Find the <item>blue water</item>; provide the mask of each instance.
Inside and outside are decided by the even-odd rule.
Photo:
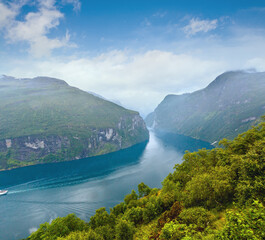
[[[176,163],[181,163],[183,154],[186,149],[192,151],[201,148],[211,148],[210,144],[182,136],[169,134],[162,134],[156,135],[151,132],[150,139],[148,143],[139,144],[133,147],[113,153],[102,156],[67,162],[39,165],[11,170],[11,171],[0,172],[0,189],[9,189],[8,195],[0,196],[0,240],[14,240],[27,237],[30,233],[38,228],[40,224],[49,221],[59,216],[62,217],[70,213],[74,213],[79,217],[85,220],[89,220],[90,216],[94,214],[95,210],[101,207],[105,207],[108,209],[123,200],[124,196],[136,188],[140,182],[144,182],[151,187],[161,187],[161,182],[168,173],[173,171],[173,168]]]

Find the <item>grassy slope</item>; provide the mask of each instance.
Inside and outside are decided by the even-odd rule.
[[[122,137],[122,148],[130,146],[134,144],[148,139],[148,131],[145,129],[135,129],[133,137],[128,133],[129,123],[132,124],[132,118],[139,115],[137,112],[131,111],[110,102],[94,96],[77,88],[71,87],[62,80],[40,77],[32,79],[17,79],[10,77],[0,78],[0,139],[12,139],[25,136],[55,136],[66,137],[69,139],[71,147],[66,151],[65,149],[41,158],[37,157],[33,152],[31,158],[24,161],[18,161],[16,157],[20,153],[15,149],[10,148],[9,152],[4,152],[0,153],[0,169],[6,169],[14,167],[31,165],[35,163],[44,162],[50,162],[75,159],[75,157],[80,155],[87,146],[86,140],[94,133],[93,130],[101,131],[101,129],[114,128],[118,134]],[[119,147],[111,143],[105,143],[104,146],[94,152],[91,150],[91,155],[96,155],[103,154],[117,150]],[[118,128],[118,124],[123,120],[124,128]]]
[[[36,232],[29,236],[27,240],[44,239],[59,239],[63,240],[78,239],[102,239],[106,240],[117,239],[136,239],[159,239],[163,240],[190,239],[255,239],[260,240],[265,238],[265,158],[265,121],[258,126],[240,135],[233,142],[225,139],[221,142],[223,147],[210,150],[202,150],[192,153],[187,152],[184,156],[183,164],[176,164],[174,172],[165,178],[162,189],[151,189],[142,183],[138,187],[139,195],[134,191],[125,197],[124,202],[117,205],[108,213],[104,208],[97,210],[95,215],[86,223],[72,215],[54,220],[51,224],[46,223]],[[75,228],[71,223],[76,222]]]
[[[82,134],[84,128],[92,127],[96,128],[115,127],[120,117],[124,115],[132,115],[137,113],[123,108],[117,105],[94,96],[78,89],[67,85],[63,81],[49,82],[42,81],[38,79],[20,80],[15,80],[11,83],[7,81],[0,81],[0,118],[1,122],[0,129],[0,138],[12,138],[20,136],[39,134],[60,134],[73,131]]]

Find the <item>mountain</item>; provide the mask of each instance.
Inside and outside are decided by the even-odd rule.
[[[126,107],[122,105],[122,104],[119,100],[113,99],[107,99],[104,97],[98,94],[91,91],[86,91],[89,93],[104,100],[113,102],[114,103],[122,107],[125,107],[126,109]]]
[[[168,95],[158,106],[153,113],[149,114],[145,120],[148,126],[157,130],[181,134],[210,142],[216,142],[225,137],[231,139],[250,128],[252,125],[257,123],[265,111],[265,72],[258,73],[239,71],[230,71],[219,76],[204,89],[191,93],[179,95]]]
[[[0,79],[0,169],[7,169],[34,164],[78,159],[96,155],[104,154],[128,147],[140,142],[148,140],[149,135],[144,122],[137,112],[131,111],[103,99],[94,96],[77,88],[72,87],[62,80],[52,78],[44,77],[29,78],[19,79],[3,75]]]

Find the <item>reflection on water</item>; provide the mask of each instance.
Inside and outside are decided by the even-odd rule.
[[[165,136],[156,137],[151,131],[149,143],[140,144],[128,149],[102,156],[68,162],[40,165],[6,171],[0,173],[0,189],[8,189],[10,194],[0,197],[0,209],[1,213],[0,226],[0,240],[19,239],[25,237],[38,228],[39,224],[53,219],[59,216],[64,216],[73,212],[79,217],[87,221],[90,216],[94,214],[95,210],[103,206],[107,208],[112,207],[123,200],[124,196],[136,188],[140,182],[144,182],[151,187],[160,187],[163,179],[168,173],[172,171],[174,165],[181,162],[184,149],[179,149],[183,140],[189,145],[188,139],[190,139],[190,146],[197,148],[207,147],[204,142],[197,142],[190,138],[185,138],[171,139]]]
[[[8,187],[16,185],[16,189],[21,184],[23,190],[29,190],[28,186],[40,188],[55,187],[59,185],[72,184],[79,182],[85,181],[90,178],[95,178],[109,173],[121,167],[133,164],[137,164],[146,146],[147,142],[145,142],[123,150],[105,155],[74,161],[38,165],[16,169],[9,171],[2,172],[0,175],[0,186],[4,185]],[[27,185],[27,189],[23,189],[25,184]]]
[[[210,143],[200,140],[195,139],[182,135],[171,133],[160,131],[156,131],[155,134],[155,136],[159,138],[162,142],[164,146],[171,146],[175,148],[175,150],[179,151],[180,152],[185,153],[185,151],[193,152],[198,150],[199,149],[203,148],[210,149],[214,148]]]

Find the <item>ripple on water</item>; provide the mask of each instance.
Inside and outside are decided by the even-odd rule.
[[[136,188],[140,182],[144,182],[151,187],[161,187],[161,182],[168,173],[172,171],[174,165],[181,162],[183,152],[178,150],[173,146],[177,144],[175,141],[171,146],[168,141],[164,144],[162,140],[157,138],[151,131],[149,144],[140,144],[131,148],[103,156],[62,163],[40,165],[17,169],[0,173],[0,189],[4,189],[8,188],[10,194],[0,197],[0,207],[1,211],[0,226],[0,240],[14,240],[23,238],[27,236],[38,228],[39,224],[45,222],[50,221],[59,216],[65,216],[70,213],[74,213],[79,217],[87,221],[99,207],[112,207],[123,200],[124,196]],[[182,141],[179,136],[177,141]],[[194,144],[193,138],[190,144]],[[187,137],[184,142],[187,143]]]

